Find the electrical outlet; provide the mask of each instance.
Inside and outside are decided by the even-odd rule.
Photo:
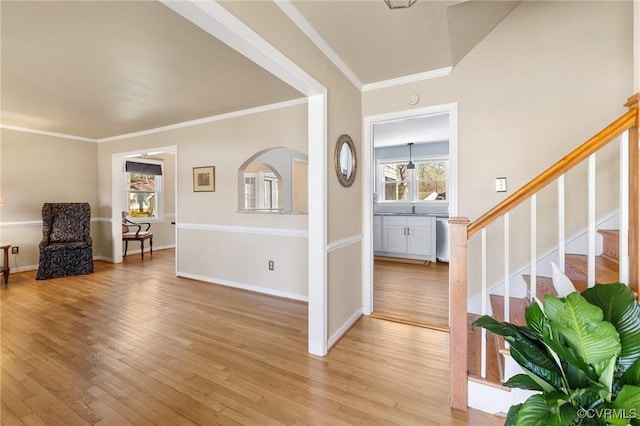
[[[506,192],[507,190],[507,178],[505,177],[499,177],[495,178],[495,188],[496,192]]]
[[[15,246],[11,247],[11,253],[14,254],[19,254],[19,246]]]
[[[275,270],[274,269],[274,262],[273,260],[269,260],[268,263],[268,269],[271,271]]]

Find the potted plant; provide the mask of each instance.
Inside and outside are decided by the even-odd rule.
[[[562,298],[547,295],[542,303],[532,303],[525,310],[526,326],[519,326],[506,322],[501,323],[489,316],[482,316],[473,323],[503,337],[509,343],[511,356],[525,371],[510,378],[504,386],[538,391],[524,402],[510,407],[504,426],[601,425],[640,425],[640,308],[631,289],[624,284],[615,283],[595,286],[580,293],[575,291]]]

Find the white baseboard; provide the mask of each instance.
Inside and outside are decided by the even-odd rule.
[[[330,348],[358,321],[363,314],[362,308],[358,308],[337,331],[330,336],[327,343],[327,347]]]
[[[478,381],[468,380],[468,407],[476,409],[487,413],[505,416],[511,406],[521,403],[526,400],[529,396],[534,394],[535,392],[519,389],[504,390],[496,387],[477,382]]]
[[[243,283],[240,283],[228,280],[182,272],[178,271],[177,276],[219,285],[241,289],[273,296],[296,300],[306,302],[308,302],[308,297],[303,295],[296,294],[268,288],[261,287]]]

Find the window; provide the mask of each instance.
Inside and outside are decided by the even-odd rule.
[[[140,160],[136,159],[135,161],[125,161],[125,172],[127,181],[126,190],[126,201],[128,216],[135,218],[157,218],[161,217],[162,195],[162,164],[160,161],[146,160]]]
[[[379,175],[378,190],[379,196],[377,201],[386,202],[407,202],[430,201],[447,201],[448,159],[437,158],[437,159],[420,160],[415,162],[416,169],[407,169],[408,159],[400,162],[378,162]]]
[[[273,172],[267,171],[259,171],[261,172],[244,173],[244,195],[245,203],[244,205],[246,210],[265,210],[263,211],[276,210],[279,208],[278,201],[278,181],[277,177]]]

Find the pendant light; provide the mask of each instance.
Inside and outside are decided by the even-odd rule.
[[[390,8],[388,9],[405,9],[410,7],[418,1],[416,0],[384,0],[385,4]]]
[[[413,143],[411,142],[409,143],[408,144],[410,153],[410,157],[409,162],[406,167],[408,170],[412,170],[415,169],[415,165],[412,161],[412,147]]]

